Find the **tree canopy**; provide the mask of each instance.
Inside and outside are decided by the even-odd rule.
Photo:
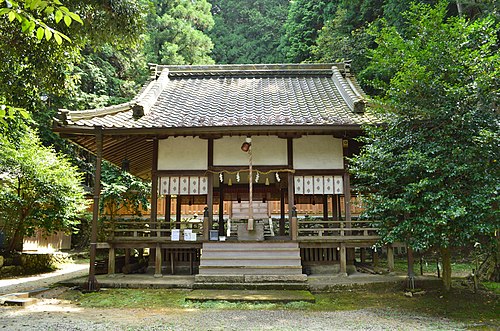
[[[405,15],[409,23],[403,33],[384,23],[381,28],[370,29],[378,47],[371,52],[372,60],[366,71],[373,71],[373,86],[383,92],[376,109],[382,125],[366,127],[365,146],[359,156],[353,159],[352,168],[359,181],[359,191],[368,193],[365,216],[380,222],[380,234],[385,242],[403,241],[415,249],[444,248],[461,246],[478,241],[482,235],[491,236],[500,226],[498,211],[498,184],[500,180],[500,170],[498,166],[500,139],[498,108],[500,92],[500,62],[497,39],[500,27],[491,17],[472,21],[462,17],[447,17],[447,1],[442,1],[435,7],[423,4],[413,4]]]
[[[230,63],[275,63],[283,61],[283,57],[278,48],[280,43],[281,31],[283,24],[286,19],[288,10],[288,0],[256,0],[250,1],[228,0],[211,0],[215,24],[213,29],[208,33],[214,44],[212,55],[216,63],[226,64]]]
[[[5,250],[10,251],[22,249],[22,240],[25,235],[32,235],[37,228],[43,229],[48,233],[59,231],[70,231],[72,226],[76,224],[86,208],[86,204],[81,178],[76,168],[71,165],[67,157],[56,153],[52,149],[42,146],[39,139],[34,131],[21,124],[22,128],[14,129],[15,124],[3,129],[0,138],[0,198],[2,202],[0,206],[0,229],[5,235],[7,244]]]

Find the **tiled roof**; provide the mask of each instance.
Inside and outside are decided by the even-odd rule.
[[[125,104],[99,109],[83,111],[61,111],[59,125],[85,127],[101,126],[107,128],[185,128],[247,126],[322,125],[358,125],[372,121],[370,117],[364,113],[365,95],[355,80],[349,73],[348,66],[341,64],[266,65],[167,66],[154,66],[154,78],[135,99]]]

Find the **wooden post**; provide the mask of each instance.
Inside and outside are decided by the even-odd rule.
[[[360,248],[360,262],[363,263],[365,262],[365,250],[364,248]]]
[[[203,225],[203,240],[208,241],[209,239],[209,218],[209,214],[208,207],[206,207],[204,208]]]
[[[296,209],[294,205],[294,182],[293,184],[294,177],[292,173],[288,173],[288,177],[287,175],[288,181],[288,213],[290,225],[290,236],[292,240],[296,240],[297,236],[297,233],[294,234],[292,230],[293,229],[292,224],[291,224],[294,213],[295,213],[295,219],[296,217]],[[292,238],[295,236],[295,239]]]
[[[100,180],[101,182],[101,168],[103,149],[103,134],[102,127],[98,126],[95,127],[96,151],[95,181],[94,185],[93,206],[93,213],[90,246],[90,258],[89,275],[87,283],[85,285],[85,290],[90,291],[99,291],[99,285],[95,277],[96,250],[97,248],[97,225],[99,214],[99,203],[101,187]]]
[[[295,206],[293,206],[292,210],[292,214],[290,227],[291,237],[292,240],[297,240],[298,234],[297,212]]]
[[[373,267],[378,267],[379,261],[379,256],[377,251],[375,247],[372,251],[372,255]]]
[[[125,265],[131,264],[130,263],[130,261],[131,249],[127,248],[125,250]]]
[[[180,195],[177,195],[176,200],[176,222],[175,227],[176,229],[180,229],[181,225],[182,208],[181,197]]]
[[[350,199],[351,201],[350,186],[350,177],[348,172],[346,171],[344,174],[344,197],[345,219],[345,227],[347,228],[351,228],[352,226],[351,210],[350,205],[351,207]],[[346,235],[351,235],[350,231],[348,231]]]
[[[164,212],[165,218],[165,223],[168,224],[168,229],[171,229],[170,225],[171,219],[171,197],[170,195],[166,195],[165,198],[165,214]]]
[[[252,148],[251,143],[248,149],[249,163],[249,214],[247,226],[247,230],[249,231],[253,231],[254,229],[253,208],[253,167],[252,152]],[[251,138],[246,138],[249,139]]]
[[[114,275],[115,273],[115,256],[116,256],[115,252],[115,248],[112,246],[111,245],[108,251],[108,275]]]
[[[281,236],[285,236],[285,189],[281,189],[280,192],[280,212],[279,231],[279,235]]]
[[[389,272],[394,272],[395,265],[394,264],[394,249],[392,245],[390,243],[387,247],[387,258],[388,268]]]
[[[161,247],[159,243],[156,244],[155,255],[155,272],[154,277],[158,278],[161,277],[162,277],[162,256]]]
[[[151,227],[152,229],[156,229],[160,228],[157,223],[157,216],[158,194],[158,179],[157,175],[158,163],[158,153],[159,143],[157,138],[154,138],[153,141],[152,169],[151,178],[152,179],[151,186]],[[159,236],[161,235],[157,230],[155,236]]]
[[[218,225],[219,229],[218,230],[219,236],[225,236],[226,234],[224,230],[224,183],[220,183],[219,192],[219,209],[218,213],[219,213],[218,221]]]
[[[213,175],[209,174],[207,184],[208,190],[207,201],[208,213],[207,224],[204,223],[204,227],[206,224],[207,232],[207,241],[208,239],[208,230],[212,229],[213,213]]]
[[[325,194],[323,196],[323,219],[324,221],[328,221],[328,196],[329,195]]]
[[[333,221],[337,222],[339,219],[339,202],[338,204],[339,195],[335,195],[332,195],[332,217]]]
[[[340,246],[340,274],[343,275],[347,276],[347,257],[346,248],[344,243],[341,243]]]

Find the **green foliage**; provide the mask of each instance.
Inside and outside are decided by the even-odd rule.
[[[214,62],[209,55],[213,47],[211,40],[205,33],[213,26],[214,22],[210,10],[211,6],[206,0],[190,1],[183,1],[179,0],[171,1],[152,0],[150,3],[150,12],[147,18],[148,30],[146,46],[146,52],[148,61],[156,63],[167,64],[209,64]]]
[[[290,3],[287,19],[282,30],[284,31],[280,46],[281,50],[285,55],[285,60],[294,63],[300,63],[310,58],[312,52],[312,48],[315,44],[318,33],[322,28],[327,20],[332,17],[336,10],[339,1],[327,1],[295,0]]]
[[[0,135],[0,199],[2,203],[0,207],[0,230],[5,233],[7,240],[7,250],[12,251],[21,247],[23,235],[32,235],[37,228],[43,229],[48,233],[59,231],[70,231],[72,226],[78,222],[78,218],[86,207],[83,189],[80,183],[81,178],[67,158],[55,153],[52,149],[42,146],[34,131],[21,124],[17,124],[17,129],[13,124]]]
[[[353,159],[353,170],[358,179],[360,192],[367,192],[365,216],[380,221],[381,234],[384,242],[406,241],[413,248],[423,250],[433,247],[454,247],[477,241],[480,235],[491,236],[500,226],[500,220],[497,207],[500,173],[498,165],[500,138],[497,103],[500,83],[500,58],[497,51],[497,38],[500,28],[490,17],[472,22],[464,18],[446,18],[447,2],[443,0],[435,7],[420,4],[412,6],[406,16],[408,27],[403,34],[388,25],[370,30],[379,46],[372,53],[372,61],[366,71],[375,76],[373,86],[383,92],[377,112],[384,126],[366,126],[365,146],[359,156]]]
[[[101,213],[105,213],[109,215],[111,219],[121,210],[131,211],[135,215],[140,216],[142,210],[145,211],[149,208],[149,199],[151,191],[150,184],[124,171],[121,171],[105,161],[102,168],[102,186],[100,204]]]
[[[58,0],[49,0],[45,1],[37,0],[0,0],[0,4],[6,6],[0,9],[0,15],[5,15],[10,22],[17,21],[21,26],[21,31],[31,36],[35,35],[38,40],[45,38],[48,42],[53,37],[57,44],[62,44],[63,39],[70,41],[69,37],[57,30],[53,28],[51,23],[58,24],[63,22],[68,27],[75,21],[83,25],[83,22],[79,15],[71,11]],[[52,22],[47,25],[47,21]]]
[[[216,63],[275,63],[283,61],[283,56],[278,51],[281,34],[281,29],[287,17],[288,0],[256,0],[250,1],[228,0],[212,0],[215,27],[208,33],[214,43],[213,56]]]

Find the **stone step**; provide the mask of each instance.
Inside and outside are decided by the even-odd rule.
[[[256,268],[261,267],[271,267],[278,268],[292,266],[301,266],[301,262],[300,259],[283,259],[279,258],[271,259],[267,259],[253,258],[249,257],[244,259],[240,258],[236,259],[201,259],[200,263],[200,267],[210,266],[227,267],[252,267]]]
[[[285,249],[283,248],[297,249],[299,248],[298,243],[294,242],[216,242],[212,243],[208,242],[203,244],[203,250],[223,249],[226,250],[238,250],[269,249]]]
[[[224,283],[217,282],[217,283],[193,283],[193,289],[220,289],[243,290],[308,290],[308,286],[307,283],[286,283],[284,282],[270,283]]]
[[[204,275],[232,275],[236,274],[243,275],[298,275],[302,274],[302,266],[286,266],[277,267],[273,266],[261,267],[238,267],[230,266],[232,267],[210,266],[199,266],[199,274]]]
[[[308,277],[304,274],[290,275],[223,275],[203,275],[199,274],[195,276],[195,282],[200,283],[263,283],[279,283],[277,282],[296,283],[307,282]]]
[[[268,255],[254,254],[250,256],[248,254],[242,255],[244,254],[233,254],[229,253],[227,254],[217,254],[207,255],[203,257],[203,260],[297,260],[301,256],[291,255],[290,254],[284,255],[271,255],[273,256]]]

